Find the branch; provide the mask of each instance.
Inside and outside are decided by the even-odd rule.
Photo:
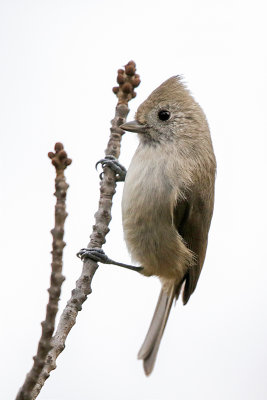
[[[49,375],[52,370],[56,368],[56,360],[60,353],[64,350],[67,337],[70,331],[76,322],[78,312],[82,310],[82,305],[92,291],[91,286],[91,282],[98,267],[97,263],[87,258],[83,263],[83,267],[81,275],[77,281],[76,286],[72,293],[71,297],[61,315],[57,329],[52,342],[52,348],[49,353],[46,362],[39,380],[34,389],[32,399],[36,398]],[[129,112],[128,103],[135,95],[134,88],[138,86],[140,82],[139,76],[135,72],[136,70],[134,61],[130,61],[125,67],[125,70],[122,69],[118,70],[117,82],[119,86],[112,89],[116,95],[118,99],[114,118],[111,122],[110,136],[105,155],[114,155],[117,159],[120,154],[120,150],[121,138],[124,132],[118,127],[124,123]],[[111,220],[111,214],[112,200],[116,187],[116,179],[115,174],[109,167],[105,167],[102,180],[100,183],[100,195],[99,206],[95,216],[95,222],[88,247],[96,247],[101,248],[105,242],[105,238],[110,229],[108,227]]]
[[[46,312],[45,320],[41,323],[42,329],[41,337],[39,341],[36,356],[33,358],[34,362],[32,367],[25,379],[25,381],[18,394],[16,400],[32,400],[32,391],[38,380],[44,366],[47,355],[52,348],[51,341],[55,326],[55,320],[58,309],[58,304],[60,296],[62,284],[65,278],[62,274],[62,256],[65,243],[63,240],[65,220],[67,216],[65,204],[67,190],[69,185],[65,182],[64,170],[71,162],[63,148],[62,143],[56,143],[55,148],[55,154],[51,152],[47,155],[52,159],[52,163],[56,169],[55,190],[55,195],[57,199],[55,207],[55,227],[51,231],[53,238],[52,249],[52,268],[50,281],[49,296]]]

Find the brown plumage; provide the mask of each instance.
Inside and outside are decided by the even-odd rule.
[[[185,305],[195,289],[205,258],[209,229],[213,211],[216,163],[207,122],[204,113],[178,77],[172,77],[159,86],[137,110],[135,121],[124,124],[122,129],[139,133],[140,143],[134,155],[127,173],[122,200],[122,215],[125,240],[132,258],[143,266],[143,274],[147,276],[155,275],[159,277],[162,283],[162,288],[153,318],[147,335],[138,355],[143,360],[145,372],[148,376],[153,368],[160,343],[174,298],[178,298],[181,289]]]

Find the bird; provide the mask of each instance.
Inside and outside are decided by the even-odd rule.
[[[151,324],[137,357],[142,360],[145,374],[150,375],[154,367],[163,333],[173,304],[181,294],[184,306],[196,288],[205,258],[208,240],[208,235],[214,207],[214,192],[216,169],[216,161],[207,120],[201,107],[194,99],[184,82],[180,75],[171,77],[154,90],[138,108],[134,120],[120,125],[121,130],[138,133],[139,144],[128,169],[125,180],[122,198],[122,223],[126,245],[133,261],[139,263],[142,267],[141,273],[146,276],[158,276],[162,286]]]

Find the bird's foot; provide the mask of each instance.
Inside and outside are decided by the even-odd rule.
[[[82,260],[86,259],[84,258],[89,258],[93,260],[94,261],[103,263],[107,264],[111,264],[110,259],[109,259],[101,248],[83,248],[75,255]]]
[[[97,168],[100,163],[102,166],[102,168],[108,167],[110,168],[115,172],[116,176],[116,180],[117,182],[126,180],[125,179],[126,173],[127,172],[124,166],[121,165],[115,157],[111,155],[107,155],[106,157],[102,159],[97,162],[95,167]],[[99,176],[102,181],[103,178],[103,172],[101,172],[101,173]]]
[[[96,262],[100,262],[106,264],[112,264],[141,273],[143,271],[143,267],[134,266],[117,262],[109,258],[104,252],[101,248],[82,248],[77,254],[77,255],[81,260],[85,260],[87,258],[91,259]]]

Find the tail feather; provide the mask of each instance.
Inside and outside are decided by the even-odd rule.
[[[169,295],[162,290],[161,290],[155,311],[147,334],[143,344],[138,354],[138,359],[143,359],[143,363],[145,374],[148,375],[152,372],[156,359],[161,340],[169,315],[170,311],[174,298],[177,294],[177,290],[174,286],[171,292]]]

